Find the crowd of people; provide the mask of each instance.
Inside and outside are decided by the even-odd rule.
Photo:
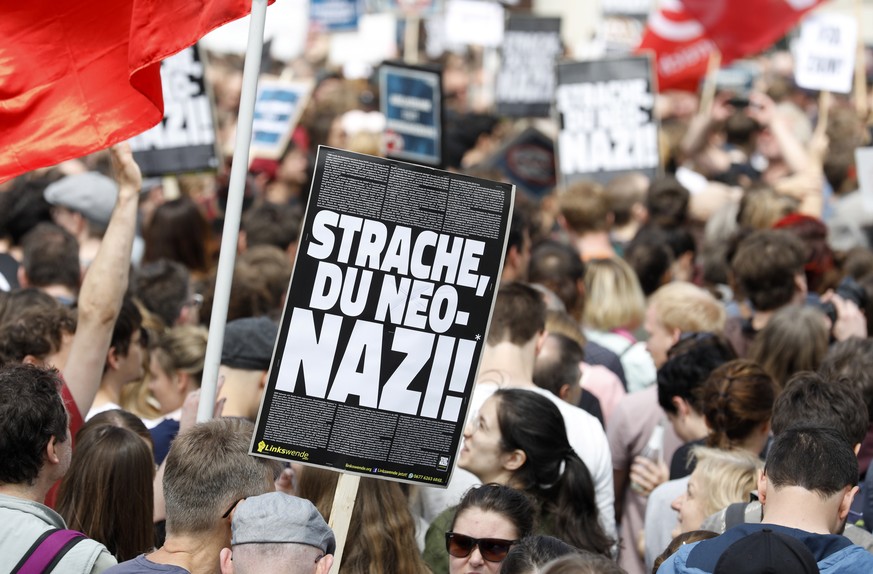
[[[315,90],[281,158],[251,163],[223,341],[215,419],[195,424],[206,353],[228,176],[226,166],[215,173],[144,180],[126,144],[0,184],[0,572],[130,573],[328,572],[338,562],[341,574],[841,572],[873,573],[873,340],[873,214],[859,189],[854,151],[871,143],[871,126],[848,98],[821,99],[794,86],[783,53],[757,57],[758,80],[748,101],[722,90],[707,105],[691,94],[659,94],[662,174],[652,180],[640,173],[556,186],[545,198],[517,192],[497,295],[455,467],[446,490],[362,477],[343,548],[328,525],[338,474],[248,455],[297,249],[318,144],[381,155],[380,134],[361,128],[354,115],[378,109],[375,85],[318,71],[320,62],[307,56],[290,67],[317,80]],[[443,56],[446,169],[494,180],[506,177],[482,162],[531,123],[554,135],[550,121],[499,118],[468,97],[479,77],[473,52]],[[221,134],[233,133],[239,69],[232,57],[209,60]]]

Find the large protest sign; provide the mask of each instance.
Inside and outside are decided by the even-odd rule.
[[[277,159],[283,152],[305,106],[312,89],[312,81],[284,81],[277,79],[262,79],[259,84],[254,111],[251,157]]]
[[[387,157],[417,162],[440,167],[443,157],[442,124],[443,120],[441,80],[441,72],[437,69],[408,66],[397,64],[383,64],[379,70],[380,108],[386,119],[385,141]]]
[[[496,79],[495,96],[498,114],[513,117],[549,117],[555,86],[554,65],[562,51],[560,34],[561,22],[560,18],[544,18],[520,15],[512,15],[508,20],[501,49],[501,66]]]
[[[161,73],[164,101],[164,117],[161,123],[131,139],[130,144],[136,161],[145,176],[154,176],[195,171],[214,170],[219,166],[211,96],[204,78],[204,66],[196,44],[161,62]]]
[[[851,16],[840,14],[817,13],[806,16],[796,48],[795,73],[795,80],[798,86],[808,89],[845,93],[851,92],[852,86],[856,52],[857,24]]]
[[[559,116],[558,161],[560,176],[564,184],[583,179],[591,179],[605,183],[619,175],[631,172],[640,172],[653,178],[659,169],[658,124],[654,114],[655,87],[652,78],[652,64],[648,55],[612,58],[594,61],[562,63],[557,66],[556,110]]]
[[[252,454],[323,466],[347,472],[439,486],[447,485],[459,442],[497,289],[514,196],[514,186],[320,146],[297,258],[252,446]]]
[[[553,190],[556,184],[555,154],[553,140],[534,127],[529,127],[509,141],[494,154],[482,163],[482,167],[499,171],[511,182],[533,199],[540,200]]]

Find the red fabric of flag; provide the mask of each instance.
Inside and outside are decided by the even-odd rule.
[[[39,0],[24,0],[19,2],[4,1],[0,21],[0,182],[25,172],[97,151],[142,132],[158,123],[164,115],[159,61],[194,43],[212,29],[250,13],[252,0],[78,0],[74,2]]]
[[[755,54],[770,47],[800,20],[802,16],[817,5],[821,4],[824,0],[681,0],[687,12],[700,23],[706,34],[718,47],[722,55],[722,63],[726,64],[736,59]]]
[[[706,73],[710,54],[715,48],[713,42],[705,35],[703,27],[685,10],[678,0],[661,1],[659,8],[650,15],[643,37],[637,51],[652,50],[655,54],[655,62],[659,91],[676,90],[696,91],[700,80]]]

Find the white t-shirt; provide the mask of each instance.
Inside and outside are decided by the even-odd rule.
[[[103,405],[97,407],[93,407],[89,410],[84,419],[86,422],[92,418],[96,415],[103,412],[111,410],[122,410],[122,407],[114,403],[110,402]]]
[[[562,400],[547,390],[532,386],[523,388],[544,396],[557,405],[564,419],[567,430],[569,443],[588,468],[594,482],[595,494],[601,524],[607,534],[615,539],[616,533],[614,514],[614,494],[611,455],[606,435],[599,421],[587,412]],[[441,490],[432,488],[422,489],[423,518],[429,522],[446,509],[458,504],[463,495],[470,487],[480,483],[472,473],[456,467],[446,489]],[[471,399],[468,420],[476,415],[483,404],[499,387],[492,383],[477,383]]]

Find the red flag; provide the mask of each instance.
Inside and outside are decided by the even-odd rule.
[[[24,0],[20,2],[6,2],[0,20],[0,126],[0,182],[25,172],[97,151],[137,134],[157,124],[164,115],[160,75],[160,61],[188,46],[213,29],[250,12],[252,0],[78,0],[74,2],[39,0]]]
[[[770,47],[790,29],[806,13],[824,0],[681,0],[687,12],[700,23],[707,35],[718,47],[722,55],[722,63],[726,64],[736,59],[757,53]]]
[[[642,40],[636,51],[652,50],[655,54],[656,69],[658,80],[658,87],[661,91],[673,89],[696,91],[700,79],[706,74],[709,57],[715,46],[710,39],[705,36],[703,27],[689,14],[685,11],[678,0],[663,0],[658,9],[650,15]]]

